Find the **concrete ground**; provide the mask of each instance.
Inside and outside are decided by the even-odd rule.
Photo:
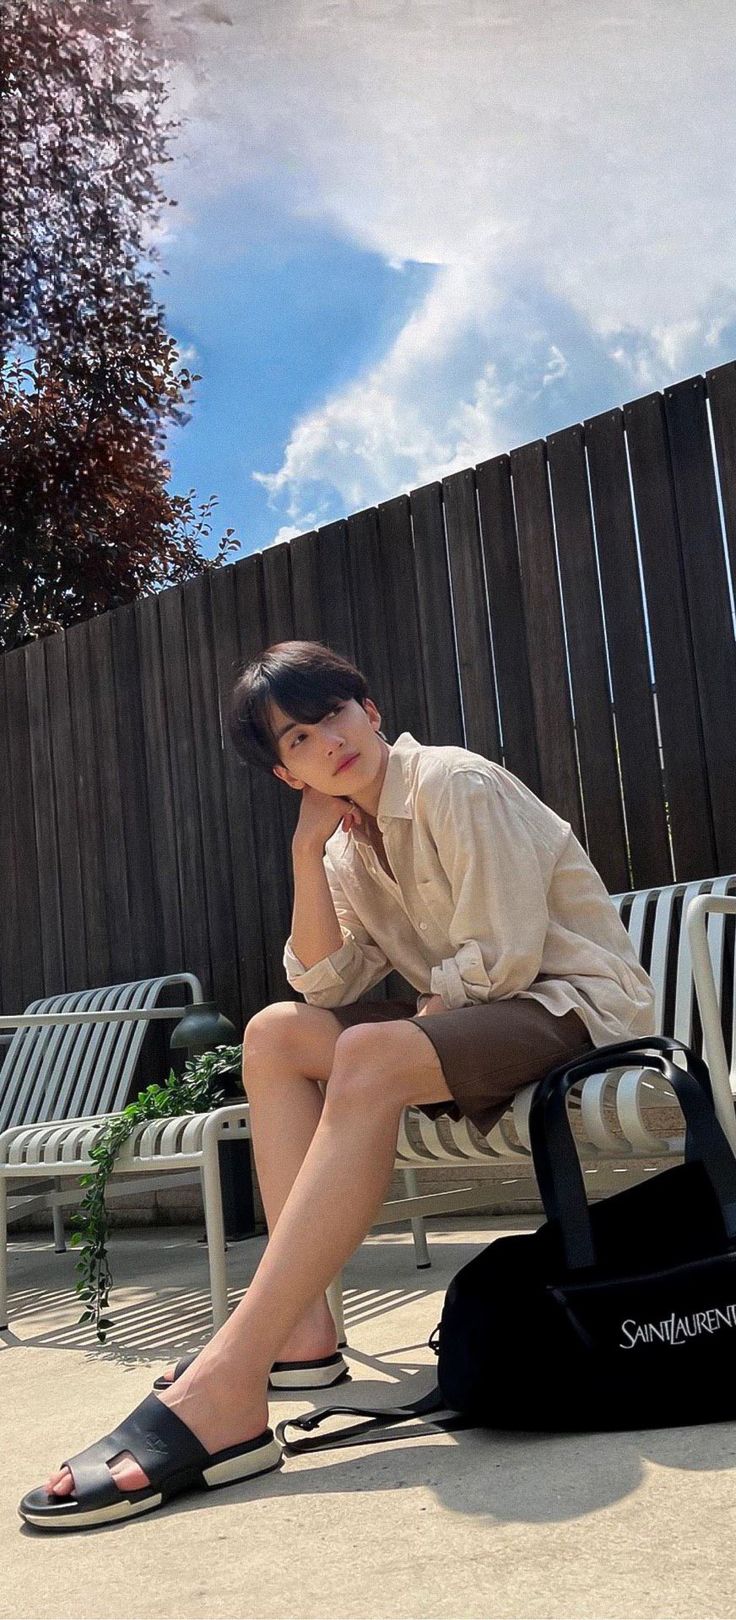
[[[416,1617],[540,1620],[736,1617],[731,1540],[734,1518],[736,1424],[586,1437],[539,1437],[471,1430],[287,1459],[281,1471],[207,1495],[189,1495],[148,1517],[98,1531],[43,1535],[21,1524],[16,1501],[58,1462],[103,1435],[141,1399],[168,1358],[199,1346],[208,1336],[207,1260],[194,1228],[114,1233],[112,1252],[114,1332],[103,1348],[77,1322],[79,1307],[73,1290],[75,1254],[53,1255],[44,1236],[18,1237],[11,1245],[11,1322],[0,1358],[4,1485],[0,1494],[0,1615],[21,1620],[321,1620],[411,1620]],[[534,1218],[483,1218],[472,1214],[429,1222],[432,1269],[415,1270],[410,1236],[394,1227],[372,1233],[345,1271],[345,1304],[352,1382],[334,1393],[347,1402],[387,1395],[406,1374],[437,1365],[426,1340],[437,1322],[447,1281],[494,1233],[528,1229]],[[258,1237],[230,1248],[231,1300],[236,1304],[264,1248]],[[272,1422],[325,1402],[307,1393],[273,1400]]]

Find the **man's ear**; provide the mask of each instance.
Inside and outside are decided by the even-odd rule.
[[[279,781],[285,782],[287,786],[299,791],[303,790],[305,784],[297,778],[292,777],[287,771],[285,767],[273,767],[273,773]]]
[[[373,699],[366,699],[362,706],[364,707],[366,713],[370,720],[377,716],[380,726],[381,718],[381,714]],[[369,701],[375,714],[372,716],[367,706]],[[380,731],[378,734],[381,735]]]

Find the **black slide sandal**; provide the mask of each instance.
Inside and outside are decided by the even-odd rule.
[[[349,1368],[339,1350],[330,1356],[304,1362],[286,1361],[273,1363],[269,1377],[269,1388],[298,1391],[331,1388],[350,1379]],[[160,1376],[153,1381],[153,1390],[167,1390],[197,1358],[198,1352],[182,1358],[176,1363],[172,1379]]]
[[[25,1495],[17,1509],[25,1522],[43,1529],[69,1529],[94,1527],[151,1512],[179,1493],[192,1489],[211,1489],[239,1482],[281,1466],[282,1449],[269,1428],[245,1443],[210,1454],[181,1419],[153,1395],[149,1396],[110,1434],[62,1464],[73,1472],[74,1492],[69,1496],[57,1496],[40,1486]],[[150,1480],[148,1486],[129,1492],[120,1490],[106,1465],[122,1452],[130,1452]]]

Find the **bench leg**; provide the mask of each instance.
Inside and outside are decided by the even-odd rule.
[[[327,1301],[337,1329],[338,1348],[345,1346],[347,1342],[345,1334],[345,1328],[343,1310],[342,1281],[342,1273],[338,1273],[326,1290]]]
[[[224,1223],[217,1142],[214,1136],[205,1147],[201,1172],[201,1178],[211,1292],[213,1332],[217,1332],[227,1319],[228,1313]]]
[[[7,1184],[4,1176],[0,1175],[0,1330],[8,1327],[7,1268],[8,1259],[7,1248]]]
[[[65,1232],[62,1208],[54,1199],[52,1194],[52,1215],[55,1253],[61,1253],[66,1252]],[[61,1188],[61,1178],[56,1178],[54,1182],[55,1191],[59,1192]]]
[[[420,1216],[411,1217],[411,1228],[414,1240],[415,1258],[417,1269],[431,1268],[431,1261],[427,1244],[424,1217]],[[416,1199],[419,1195],[416,1172],[413,1168],[404,1168],[402,1172],[408,1197]]]

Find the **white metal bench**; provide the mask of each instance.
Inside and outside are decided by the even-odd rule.
[[[613,899],[656,990],[656,1033],[672,1035],[704,1056],[710,1069],[718,1118],[736,1151],[736,994],[734,986],[733,924],[727,938],[727,916],[736,917],[736,875],[617,895]],[[577,1114],[576,1132],[588,1175],[594,1175],[602,1162],[615,1160],[641,1175],[643,1160],[681,1155],[685,1144],[678,1109],[674,1134],[665,1136],[651,1124],[653,1110],[677,1106],[671,1089],[659,1074],[630,1066],[591,1076],[570,1095]],[[507,1162],[532,1175],[528,1120],[534,1085],[520,1091],[503,1117],[485,1138],[466,1119],[456,1122],[445,1116],[433,1121],[413,1108],[405,1110],[399,1134],[397,1166],[419,1167]],[[424,1215],[462,1210],[487,1200],[487,1189],[477,1185],[388,1202],[378,1220],[412,1218],[421,1225]],[[429,1263],[422,1233],[416,1240],[417,1264]],[[700,1034],[693,1025],[696,1005],[703,1026]]]
[[[61,1188],[62,1178],[77,1178],[91,1169],[90,1151],[101,1138],[108,1121],[126,1105],[147,1027],[156,1019],[180,1020],[187,1008],[161,1004],[162,994],[182,984],[190,990],[192,1004],[203,1001],[202,987],[195,975],[184,972],[131,983],[63,994],[32,1003],[22,1015],[0,1017],[0,1028],[15,1028],[0,1075],[0,1327],[7,1327],[7,1223],[35,1209],[51,1207],[56,1251],[65,1250],[62,1206],[79,1202],[79,1191]],[[153,1121],[136,1128],[119,1154],[113,1179],[117,1193],[160,1186],[164,1175],[168,1185],[190,1183],[197,1172],[201,1180],[214,1312],[223,1321],[226,1313],[225,1245],[218,1147],[240,1125],[248,1132],[248,1109],[244,1101],[203,1114]]]
[[[90,1170],[89,1154],[109,1117],[125,1105],[147,1018],[181,1016],[183,1009],[156,1005],[165,985],[188,984],[195,1002],[203,997],[195,976],[184,974],[76,994],[33,1005],[23,1016],[27,1024],[45,1014],[54,1031],[42,1046],[24,1040],[19,1028],[0,1076],[0,1327],[7,1325],[6,1234],[8,1185],[46,1178],[52,1188],[39,1198],[17,1200],[21,1209],[51,1203],[57,1249],[64,1246],[61,1204],[77,1201],[77,1193],[59,1191],[58,1179]],[[736,1151],[733,1095],[736,1090],[736,1006],[733,940],[726,933],[727,917],[736,915],[736,875],[620,895],[612,898],[655,985],[657,1032],[671,1034],[704,1055],[709,1065],[718,1115]],[[503,1118],[485,1138],[467,1120],[430,1119],[414,1108],[406,1109],[400,1125],[395,1168],[403,1173],[408,1196],[385,1202],[375,1224],[411,1220],[417,1266],[430,1265],[423,1218],[467,1209],[487,1200],[487,1191],[477,1184],[418,1194],[416,1175],[420,1167],[510,1163],[531,1174],[528,1120],[533,1086],[521,1090]],[[225,1248],[217,1143],[249,1136],[249,1112],[246,1100],[202,1114],[151,1122],[137,1129],[120,1153],[117,1176],[140,1188],[159,1184],[162,1172],[200,1173],[207,1238],[214,1329],[227,1315]],[[577,1128],[588,1174],[606,1160],[622,1161],[641,1173],[641,1160],[681,1154],[683,1131],[665,1137],[651,1126],[651,1110],[675,1102],[670,1087],[654,1072],[627,1067],[587,1079],[579,1092]],[[328,1289],[330,1305],[344,1342],[340,1276]],[[85,1015],[96,1028],[96,1051],[78,1028]],[[702,1023],[702,1036],[697,1035],[693,1022],[696,1001]],[[24,1116],[3,1129],[15,1107]],[[729,1009],[728,1059],[723,1010]],[[669,982],[674,1010],[667,1016]],[[76,1118],[65,1117],[71,1105],[78,1109]]]

